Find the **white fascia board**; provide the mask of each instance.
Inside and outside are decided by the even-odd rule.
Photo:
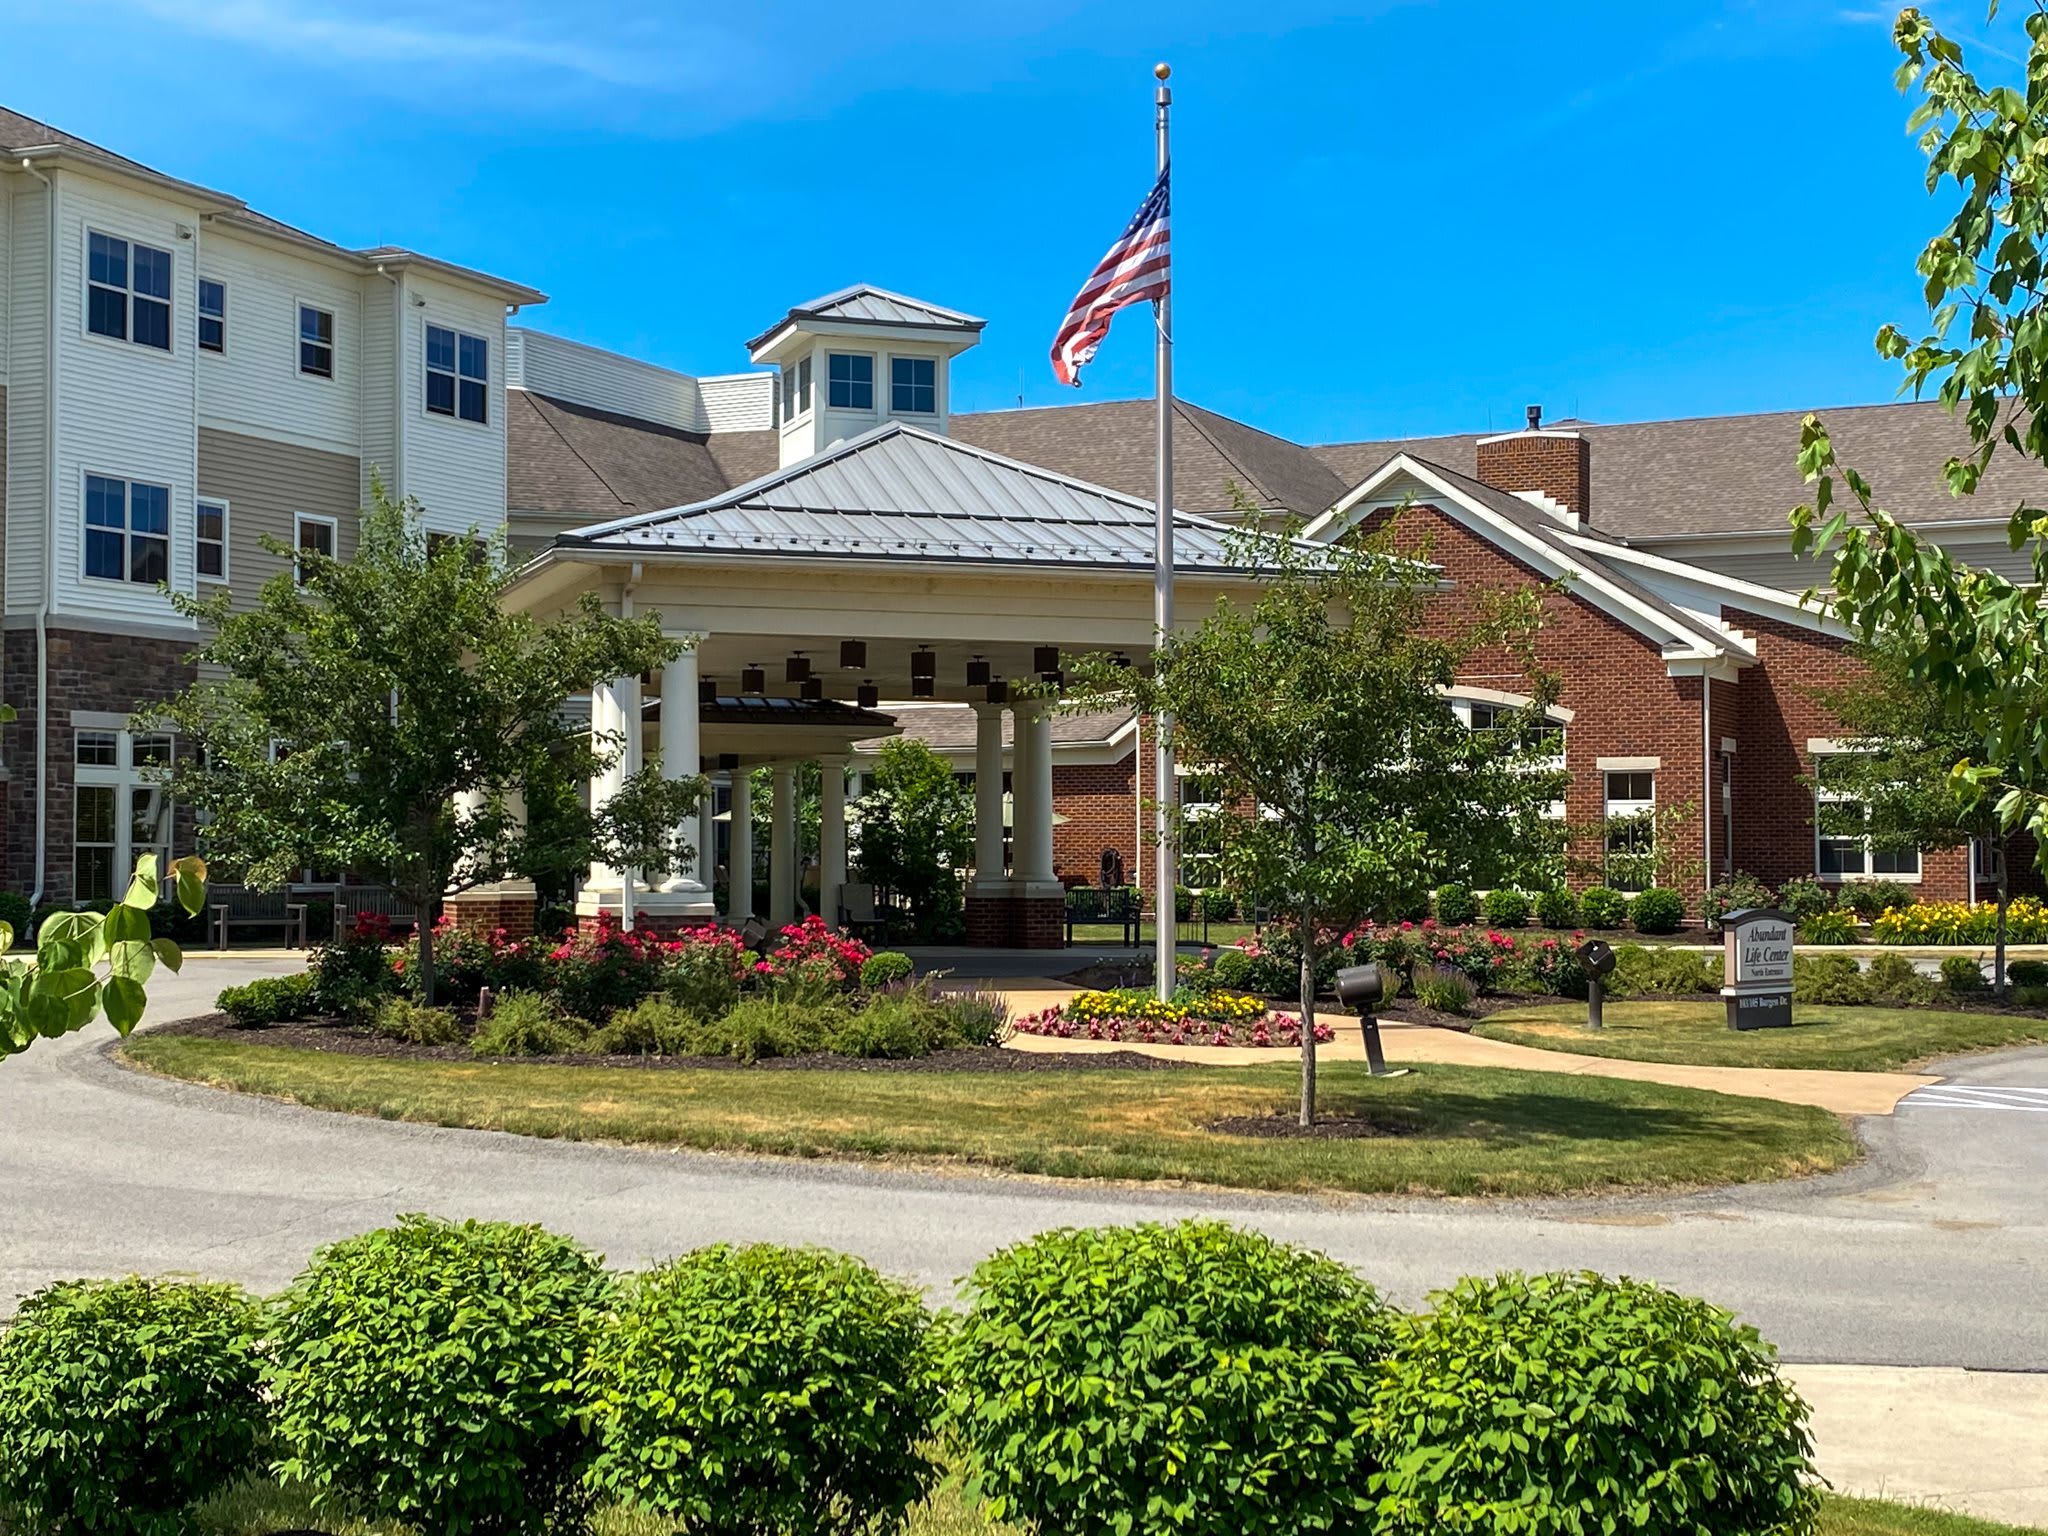
[[[1566,541],[1602,558],[1633,565],[1694,586],[1708,593],[1723,594],[1736,600],[1735,606],[1747,607],[1833,637],[1850,638],[1850,632],[1821,612],[1805,605],[1799,594],[1735,578],[1687,562],[1675,560],[1638,547],[1585,539],[1566,532]]]
[[[1531,564],[1555,577],[1572,577],[1574,592],[1584,592],[1597,606],[1650,638],[1665,643],[1676,641],[1691,655],[1719,656],[1726,645],[1705,632],[1677,625],[1606,578],[1593,566],[1567,558],[1557,544],[1536,537],[1435,474],[1429,466],[1404,454],[1397,455],[1303,532],[1302,538],[1316,538],[1332,523],[1348,517],[1351,511],[1397,474],[1406,474],[1425,485],[1482,528],[1489,541],[1520,552]],[[1586,547],[1560,526],[1556,535],[1571,546]]]

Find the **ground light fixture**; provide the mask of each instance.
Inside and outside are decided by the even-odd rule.
[[[861,682],[856,691],[856,699],[858,707],[864,709],[874,709],[879,703],[880,689],[871,679]]]
[[[991,664],[977,653],[967,664],[965,671],[965,680],[967,687],[987,686],[992,678]]]
[[[865,670],[867,663],[867,646],[865,640],[842,640],[840,644],[840,655],[839,664],[841,669],[853,671]]]
[[[805,653],[798,650],[786,660],[785,671],[785,680],[790,683],[803,684],[811,678],[811,665]]]
[[[1576,946],[1574,952],[1587,976],[1588,1029],[1597,1031],[1604,1028],[1603,1015],[1605,980],[1614,970],[1617,962],[1615,951],[1607,941],[1596,937],[1586,939]]]
[[[1339,969],[1335,979],[1336,992],[1341,1005],[1358,1013],[1370,1074],[1375,1077],[1391,1077],[1405,1074],[1405,1069],[1390,1072],[1385,1063],[1376,1008],[1386,995],[1381,970],[1376,963]]]
[[[742,669],[741,682],[741,691],[746,694],[758,696],[765,693],[765,668],[759,664],[751,664]]]

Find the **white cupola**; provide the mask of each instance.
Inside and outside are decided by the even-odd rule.
[[[945,435],[949,416],[949,364],[954,357],[975,344],[985,323],[982,319],[862,283],[797,306],[747,346],[752,361],[779,369],[776,410],[781,466],[791,465],[888,421],[897,420]]]

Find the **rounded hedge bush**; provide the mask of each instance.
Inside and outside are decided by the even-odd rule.
[[[425,1533],[535,1532],[579,1517],[589,1498],[582,1484],[588,1441],[577,1421],[576,1377],[600,1314],[613,1301],[612,1283],[595,1256],[538,1226],[469,1222],[458,1225],[417,1215],[322,1249],[279,1301],[268,1377],[282,1481],[310,1485],[316,1507],[409,1522]]]
[[[974,1455],[976,1475],[991,1516],[1045,1532],[1124,1532],[1131,1536],[1274,1536],[1305,1531],[1364,1532],[1371,1529],[1369,1406],[1377,1364],[1388,1348],[1389,1319],[1369,1285],[1327,1258],[1218,1223],[1052,1231],[989,1258],[969,1281],[970,1310],[949,1335],[949,1426]]]
[[[1629,900],[1622,892],[1606,886],[1595,886],[1587,889],[1580,896],[1581,919],[1588,928],[1606,930],[1618,929],[1628,916]]]
[[[666,1516],[692,1531],[819,1533],[897,1530],[934,1481],[938,1467],[925,1455],[941,1403],[930,1317],[915,1290],[882,1277],[855,1257],[823,1250],[758,1246],[702,1249],[650,1271],[633,1283],[616,1317],[594,1350],[583,1380],[597,1449],[589,1478],[602,1495]]]
[[[911,977],[914,971],[914,962],[904,953],[884,950],[873,953],[861,966],[859,980],[863,989],[876,990]]]
[[[1520,890],[1510,887],[1496,887],[1486,894],[1483,904],[1484,917],[1490,926],[1498,928],[1517,928],[1527,925],[1531,910],[1531,899]]]
[[[1653,935],[1671,934],[1679,929],[1684,919],[1684,902],[1679,892],[1665,887],[1649,887],[1635,896],[1629,907],[1630,919],[1638,932]]]
[[[1471,923],[1478,917],[1480,909],[1478,899],[1468,886],[1449,884],[1438,888],[1435,894],[1435,915],[1439,924],[1446,926],[1463,926]]]
[[[1580,922],[1580,906],[1578,898],[1567,888],[1561,886],[1538,893],[1535,906],[1537,918],[1543,927],[1555,930],[1571,930]]]
[[[1800,1536],[1814,1529],[1817,1508],[1805,1406],[1776,1373],[1774,1352],[1754,1331],[1707,1303],[1644,1283],[1580,1273],[1464,1280],[1404,1328],[1376,1395],[1373,1415],[1385,1472],[1375,1481],[1384,1536],[1503,1531],[1549,1536],[1599,1531],[1690,1532],[1705,1536]]]
[[[262,1316],[257,1304],[234,1286],[133,1278],[109,1282],[66,1282],[28,1296],[0,1344],[0,1525],[10,1529],[116,1533],[120,1536],[184,1536],[192,1507],[253,1469],[263,1420],[258,1353]]]

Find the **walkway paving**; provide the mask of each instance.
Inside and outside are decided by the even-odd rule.
[[[1905,1095],[1940,1081],[1937,1077],[1905,1072],[1857,1072],[1705,1066],[1643,1062],[1545,1050],[1419,1024],[1382,1021],[1381,1031],[1386,1058],[1393,1063],[1463,1065],[1614,1077],[1813,1105],[1844,1115],[1890,1115]],[[1153,1045],[1068,1040],[1021,1034],[1011,1040],[1013,1048],[1062,1052],[1132,1050],[1157,1057],[1220,1066],[1252,1065],[1292,1059],[1295,1053],[1272,1048]],[[1046,977],[1021,979],[990,978],[985,984],[1004,993],[1016,1014],[1039,1012],[1072,996],[1077,989]],[[1363,1039],[1355,1015],[1318,1011],[1318,1019],[1332,1024],[1337,1037],[1319,1047],[1319,1057],[1330,1061],[1363,1061]]]

